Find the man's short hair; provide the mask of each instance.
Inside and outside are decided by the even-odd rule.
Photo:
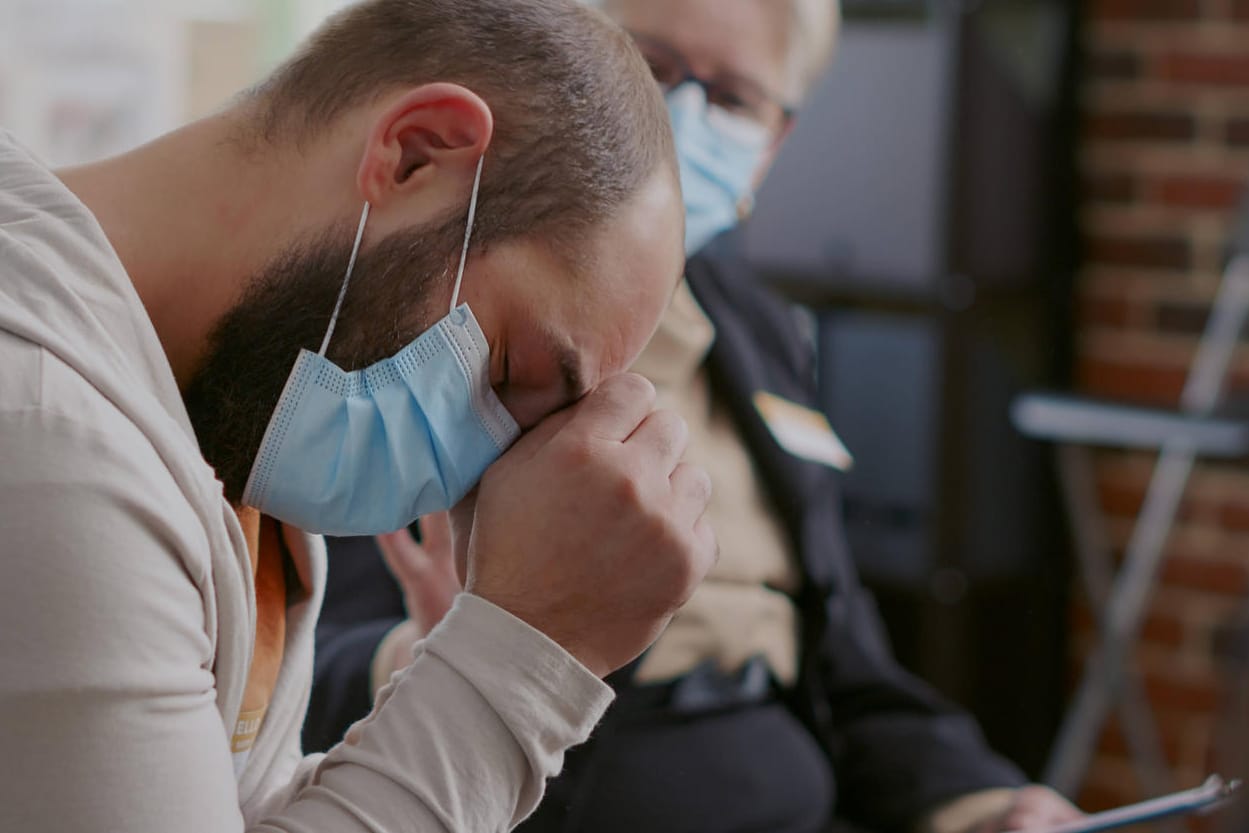
[[[675,174],[674,154],[664,103],[641,56],[627,36],[604,15],[570,0],[364,0],[333,17],[252,93],[261,137],[271,143],[312,139],[342,115],[395,89],[435,82],[455,82],[477,93],[493,111],[494,133],[486,158],[474,234],[474,248],[539,232],[554,243],[575,242],[580,232],[607,218],[664,164]]]

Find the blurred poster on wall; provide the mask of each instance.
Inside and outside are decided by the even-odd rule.
[[[0,0],[0,123],[52,166],[83,162],[125,150],[157,136],[181,121],[187,84],[184,30],[165,4],[132,2],[125,0]]]

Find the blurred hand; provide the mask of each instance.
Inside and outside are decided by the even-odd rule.
[[[389,568],[402,589],[407,613],[421,635],[427,633],[442,619],[462,587],[456,572],[449,516],[444,512],[423,517],[418,521],[422,542],[418,542],[407,529],[379,536],[375,539]]]
[[[1071,822],[1083,818],[1084,814],[1058,793],[1047,787],[1038,784],[1017,789],[1014,802],[1006,813],[976,828],[976,833],[1009,833],[1013,831],[1023,831],[1042,830],[1055,825]]]
[[[713,533],[703,516],[710,494],[710,479],[702,469],[680,462],[689,436],[684,421],[669,411],[652,411],[655,395],[652,384],[633,373],[610,378],[575,405],[548,418],[525,436],[487,471],[476,493],[451,512],[456,544],[467,590],[496,604],[551,637],[600,678],[631,661],[655,639],[715,562],[718,553]]]

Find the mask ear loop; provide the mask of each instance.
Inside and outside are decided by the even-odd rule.
[[[363,208],[345,276],[326,332],[317,355],[324,357],[336,325],[357,258],[370,209],[370,203],[366,201]]]
[[[462,249],[457,271],[449,313],[454,311],[457,307],[473,226],[484,162],[484,154],[479,159],[476,171],[468,212]]]
[[[317,355],[324,357],[337,323],[358,255],[370,210],[370,203],[366,201],[362,211],[345,276],[325,335]],[[450,309],[451,312],[456,308],[472,231],[484,161],[484,154],[478,161],[469,207],[465,233]]]

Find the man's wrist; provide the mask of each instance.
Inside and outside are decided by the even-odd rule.
[[[425,653],[440,656],[495,703],[503,719],[519,731],[522,724],[532,719],[534,703],[540,701],[567,722],[562,732],[545,731],[542,743],[565,747],[584,742],[614,697],[614,691],[561,645],[536,628],[490,600],[467,592],[459,594],[448,616],[421,642]]]

